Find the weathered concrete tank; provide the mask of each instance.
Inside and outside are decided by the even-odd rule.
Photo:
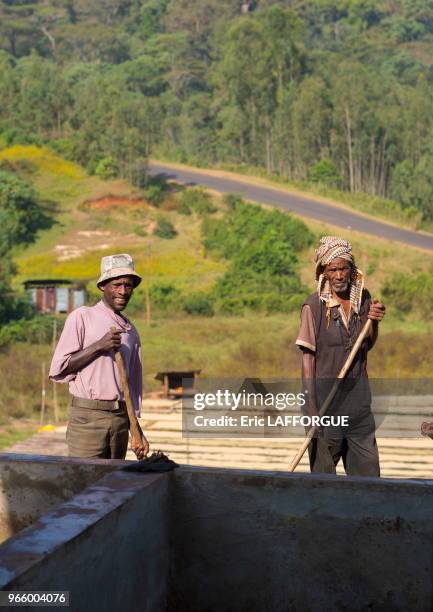
[[[3,456],[1,470],[4,475],[3,512],[9,533],[17,532],[0,546],[0,590],[67,590],[70,594],[70,609],[79,612],[121,610],[199,612],[302,612],[355,610],[431,612],[433,606],[433,481],[410,481],[183,467],[169,474],[143,474],[123,471],[124,462],[97,462],[60,458]],[[15,514],[12,521],[7,519],[8,503]]]

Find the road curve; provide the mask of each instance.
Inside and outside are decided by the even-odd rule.
[[[222,193],[238,193],[249,200],[268,204],[305,217],[347,229],[356,231],[427,250],[433,251],[433,235],[426,234],[397,227],[318,200],[312,198],[290,193],[280,189],[257,185],[248,183],[248,178],[243,179],[222,177],[210,172],[185,169],[158,162],[150,162],[149,167],[152,175],[162,175],[170,179],[179,181],[183,183],[201,185]]]

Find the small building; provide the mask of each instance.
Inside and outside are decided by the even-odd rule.
[[[195,376],[200,374],[201,370],[191,370],[189,371],[168,371],[158,372],[154,379],[162,381],[164,389],[164,395],[167,397],[181,397],[193,393]]]
[[[37,311],[43,313],[69,313],[73,310],[85,304],[86,292],[83,284],[63,279],[32,279],[24,282],[24,287]]]

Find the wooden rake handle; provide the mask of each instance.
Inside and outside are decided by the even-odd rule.
[[[365,338],[369,335],[372,327],[372,320],[368,319],[360,333],[356,341],[331,390],[319,411],[319,415],[322,416],[325,414],[333,400],[338,389],[340,382],[345,376]],[[307,435],[296,455],[292,460],[289,466],[289,472],[293,472],[299,463],[308,447],[318,428],[314,426],[309,430]]]
[[[131,398],[129,385],[124,363],[120,350],[114,351],[115,360],[118,368],[121,384],[126,404],[129,421],[129,426],[132,438],[134,438],[137,443],[141,443],[142,439],[141,431]],[[111,330],[115,332],[118,328],[112,326]]]

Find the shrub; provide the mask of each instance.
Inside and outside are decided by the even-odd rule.
[[[110,179],[116,177],[118,173],[118,168],[114,160],[111,156],[100,159],[96,165],[94,173],[98,176],[104,179]]]
[[[144,187],[144,195],[146,198],[153,206],[158,207],[160,203],[164,200],[166,194],[170,192],[171,188],[170,184],[168,183],[166,179],[160,176],[149,176],[146,169],[141,172],[142,177],[145,181]]]
[[[229,259],[243,251],[253,247],[257,242],[270,243],[274,240],[278,240],[287,244],[293,254],[311,245],[314,236],[303,222],[277,210],[268,211],[258,205],[248,204],[233,195],[230,204],[231,210],[221,219],[214,219],[206,218],[203,223],[204,246],[209,251]],[[226,202],[230,201],[226,197]]]
[[[73,160],[75,152],[73,140],[69,138],[57,138],[59,139],[54,139],[47,142],[47,146],[56,153],[56,154],[69,160]]]
[[[298,307],[301,299],[308,291],[302,287],[298,273],[298,252],[311,244],[313,236],[304,223],[278,211],[269,211],[255,205],[245,204],[237,195],[226,199],[229,210],[222,219],[204,219],[202,226],[205,249],[231,261],[230,267],[215,285],[214,296],[218,309],[227,313],[239,314],[247,310],[261,310],[267,312],[288,312]]]
[[[144,194],[146,198],[152,205],[157,206],[161,203],[162,199],[163,199],[164,193],[163,187],[159,184],[155,183],[150,185],[146,190],[145,188]]]
[[[341,178],[335,165],[331,160],[325,159],[316,163],[309,169],[308,176],[308,180],[314,183],[317,183],[331,187],[337,187],[341,185]]]
[[[238,268],[234,263],[227,272],[217,281],[214,292],[219,310],[228,314],[240,314],[248,310],[260,310],[268,313],[279,312],[291,312],[298,309],[305,298],[307,291],[301,284],[297,276],[283,275],[274,275],[270,273],[258,273],[251,269]]]
[[[166,310],[179,304],[181,297],[181,291],[171,283],[161,283],[157,283],[152,285],[149,290],[149,295],[152,306],[162,310]]]
[[[202,292],[196,292],[191,294],[185,299],[183,307],[185,312],[190,315],[202,316],[211,317],[214,315],[214,311],[211,299],[206,293]]]
[[[413,302],[413,289],[409,285],[407,276],[401,273],[395,273],[387,278],[382,286],[382,292],[384,299],[389,301],[392,305],[392,308],[401,313],[407,314],[412,310]]]
[[[32,185],[13,173],[0,171],[0,251],[4,252],[13,246],[20,244],[28,244],[34,241],[39,230],[50,228],[53,224],[53,219],[47,214],[46,207],[40,201]]]
[[[229,210],[234,211],[236,210],[236,207],[241,206],[244,204],[243,200],[241,196],[237,194],[229,193],[224,196],[224,202]]]
[[[26,145],[30,144],[41,145],[43,141],[35,134],[30,134],[25,130],[17,128],[11,128],[2,132],[2,137],[7,145],[13,145],[17,144],[22,145]]]
[[[0,170],[21,175],[33,175],[37,170],[37,166],[29,160],[24,159],[20,159],[14,162],[8,159],[2,159],[0,162]]]
[[[78,180],[83,179],[86,175],[82,168],[76,164],[66,160],[54,154],[52,150],[46,147],[40,147],[32,145],[25,146],[21,145],[16,145],[0,151],[0,159],[8,160],[15,164],[22,160],[30,161],[40,172],[52,174],[56,176],[62,176]]]
[[[178,214],[187,215],[191,215],[192,213],[192,211],[189,205],[187,204],[182,200],[181,203],[181,205],[178,211],[180,213]]]
[[[200,215],[207,215],[216,212],[217,209],[213,203],[211,196],[203,188],[196,188],[192,189],[190,188],[185,190],[182,194],[181,199],[182,205],[186,210],[193,211]]]
[[[31,319],[22,319],[14,321],[0,328],[0,347],[5,347],[18,342],[25,342],[33,344],[42,344],[50,342],[52,338],[54,317],[46,315],[38,315]]]
[[[433,300],[433,279],[432,275],[424,273],[420,273],[416,275],[407,275],[398,272],[393,274],[387,278],[382,286],[382,294],[385,300],[387,300],[392,309],[398,313],[404,315],[408,314],[413,311],[417,311],[423,316],[429,317],[431,310],[431,304]]]
[[[174,238],[178,234],[170,220],[165,217],[159,216],[157,221],[157,225],[154,230],[154,234],[161,238],[170,239]]]

